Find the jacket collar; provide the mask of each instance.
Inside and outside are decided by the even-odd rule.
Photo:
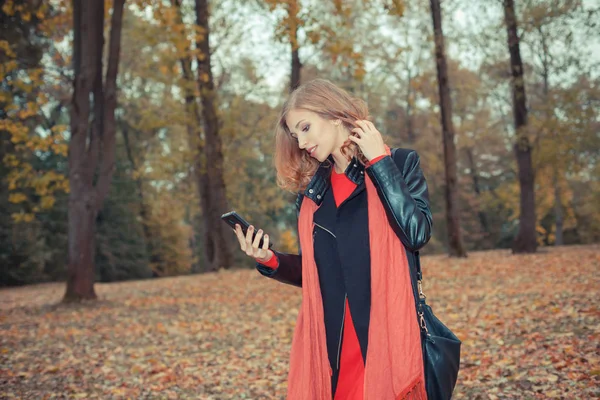
[[[314,201],[319,206],[320,206],[326,193],[330,186],[330,175],[332,171],[333,163],[333,158],[331,155],[327,160],[321,163],[315,174],[309,183],[303,195]],[[360,163],[356,157],[353,157],[350,162],[344,173],[354,184],[361,185],[364,181],[364,173],[365,167]]]

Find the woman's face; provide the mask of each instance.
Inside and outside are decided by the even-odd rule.
[[[300,109],[292,109],[288,113],[285,119],[292,136],[297,137],[299,148],[308,152],[310,156],[321,162],[325,161],[331,154],[339,150],[347,138],[349,133],[345,133],[341,125],[336,125],[336,121],[324,119],[317,114],[311,111]]]

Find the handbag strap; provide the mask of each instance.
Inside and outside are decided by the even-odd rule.
[[[409,274],[411,278],[411,284],[415,301],[415,306],[420,327],[422,332],[429,336],[430,336],[426,324],[423,312],[423,306],[425,304],[426,297],[422,290],[422,275],[420,261],[419,251],[412,252],[415,260],[414,267],[409,264]],[[397,166],[398,164],[396,158],[397,148],[391,148],[391,154]]]
[[[415,265],[415,274],[413,274],[412,270],[413,269],[409,267],[411,271],[410,272],[411,279],[414,283],[416,275],[416,285],[412,284],[414,299],[415,297],[417,315],[420,327],[422,332],[430,336],[427,328],[426,323],[423,312],[423,307],[426,303],[426,297],[422,289],[422,277],[420,263],[420,258],[419,251],[414,251]]]

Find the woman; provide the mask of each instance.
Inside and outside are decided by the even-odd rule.
[[[369,118],[366,104],[328,81],[317,79],[302,85],[292,93],[283,107],[276,131],[276,150],[275,159],[279,186],[297,193],[298,229],[301,252],[297,255],[269,250],[268,235],[264,235],[263,247],[257,246],[264,234],[260,229],[252,243],[253,226],[245,237],[238,225],[236,232],[242,251],[258,261],[257,268],[261,274],[302,288],[303,299],[293,338],[288,379],[288,399],[345,400],[426,399],[420,336],[409,272],[409,262],[414,268],[418,255],[417,251],[430,239],[432,223],[426,182],[420,167],[417,152],[398,148],[392,153]]]

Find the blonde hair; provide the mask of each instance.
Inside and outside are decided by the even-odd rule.
[[[313,112],[327,120],[340,120],[345,128],[350,130],[358,126],[354,121],[370,119],[367,104],[362,100],[352,96],[348,92],[325,79],[315,79],[300,86],[292,92],[283,106],[275,131],[275,165],[277,172],[277,183],[281,188],[296,193],[305,190],[320,164],[318,160],[314,159],[306,151],[299,149],[297,140],[291,136],[291,132],[286,122],[287,115],[291,109],[301,109]],[[367,161],[359,147],[348,138],[341,148],[342,154],[350,160],[355,155],[361,163],[366,164]]]

